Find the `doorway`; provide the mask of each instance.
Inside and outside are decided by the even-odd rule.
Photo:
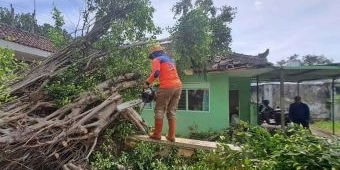
[[[229,93],[229,116],[230,120],[229,118],[231,124],[236,123],[238,122],[239,118],[239,90],[230,90]]]

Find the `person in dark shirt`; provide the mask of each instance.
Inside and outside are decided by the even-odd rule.
[[[289,110],[289,117],[292,122],[302,126],[306,128],[309,128],[309,124],[310,112],[308,105],[302,102],[301,103],[301,98],[300,96],[296,96],[294,99],[295,102],[290,105]]]
[[[273,107],[272,109],[269,105],[269,101],[268,100],[264,100],[263,99],[262,104],[259,109],[261,116],[262,119],[261,124],[263,120],[264,121],[268,124],[270,124],[270,117],[273,115],[271,115],[273,111]]]

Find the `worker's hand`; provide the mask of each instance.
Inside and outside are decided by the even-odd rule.
[[[148,89],[151,85],[147,82],[145,82],[143,86],[143,89]]]

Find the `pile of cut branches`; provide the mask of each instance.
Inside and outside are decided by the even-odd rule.
[[[123,102],[122,96],[119,94],[122,90],[136,86],[139,76],[133,73],[123,74],[98,84],[95,88],[96,92],[87,91],[82,93],[74,100],[70,103],[60,108],[44,92],[44,87],[57,75],[68,69],[73,64],[79,62],[88,63],[84,70],[86,72],[91,72],[94,68],[90,66],[94,60],[98,61],[107,56],[106,52],[100,52],[93,50],[88,50],[89,45],[98,40],[110,27],[110,17],[108,16],[96,21],[91,31],[85,36],[74,41],[73,43],[59,51],[49,58],[21,75],[24,78],[10,86],[10,93],[18,98],[10,103],[6,103],[0,106],[0,167],[5,170],[20,169],[63,169],[67,170],[78,169],[86,169],[88,158],[96,146],[98,137],[111,124],[119,118],[123,118],[127,119],[138,126],[142,132],[146,131],[141,123],[141,119],[136,111],[132,109],[127,109],[121,112],[116,109],[117,105]],[[79,59],[79,53],[84,55]],[[101,96],[110,96],[104,98]]]

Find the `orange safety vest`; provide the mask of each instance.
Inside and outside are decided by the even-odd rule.
[[[170,57],[167,55],[163,53],[159,53],[159,56],[157,56],[151,61],[152,67],[152,71],[150,75],[147,80],[147,81],[150,85],[154,80],[158,78],[159,80],[160,86],[158,87],[163,88],[177,88],[182,87],[182,85],[181,81],[177,72],[175,61]]]

